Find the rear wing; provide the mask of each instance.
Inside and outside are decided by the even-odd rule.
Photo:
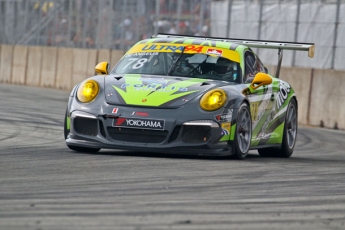
[[[152,38],[192,38],[204,40],[217,41],[230,42],[247,46],[253,48],[278,49],[278,63],[277,68],[276,77],[279,78],[279,74],[282,61],[283,53],[282,51],[285,50],[308,51],[308,55],[310,58],[314,58],[315,43],[307,43],[285,42],[281,41],[259,40],[243,39],[212,37],[193,36],[158,33],[157,35],[152,36]]]

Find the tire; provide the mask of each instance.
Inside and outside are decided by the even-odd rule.
[[[75,151],[80,152],[95,153],[99,151],[101,149],[99,148],[91,148],[75,146],[67,145],[68,148]],[[64,135],[65,141],[67,138],[69,133],[69,129],[67,129],[67,116],[68,110],[66,109],[65,117],[64,122]]]
[[[244,159],[247,155],[250,147],[252,135],[252,121],[250,111],[248,105],[245,103],[243,103],[238,110],[237,119],[236,117],[237,123],[236,130],[233,147],[234,154],[232,155],[237,159]]]
[[[293,153],[297,135],[298,123],[297,118],[298,120],[298,115],[297,104],[295,99],[292,99],[289,104],[288,107],[285,117],[285,122],[283,132],[283,139],[282,143],[281,148],[274,148],[258,149],[260,156],[267,157],[278,157],[289,158]]]
[[[68,109],[66,109],[64,121],[64,136],[65,140],[66,140],[69,133],[69,130],[67,128],[67,117]]]

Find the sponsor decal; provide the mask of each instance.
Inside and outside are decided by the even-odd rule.
[[[115,114],[118,112],[118,108],[113,108],[112,113]]]
[[[223,121],[228,121],[232,119],[232,112],[233,110],[232,109],[228,111],[231,112],[227,114],[215,115],[215,118],[218,122]]]
[[[143,116],[147,117],[148,115],[148,113],[146,112],[135,112],[135,111],[131,113],[131,115],[142,116]]]
[[[164,130],[165,122],[165,120],[144,119],[129,118],[120,117],[122,118],[114,119],[113,127],[117,127],[136,128],[143,129],[162,130]]]
[[[149,45],[145,45],[142,49],[142,51],[168,51],[175,52],[179,51],[182,52],[184,47],[184,52],[192,51],[197,52],[202,52],[203,46],[188,45],[188,46],[169,45],[155,44],[151,44]]]
[[[287,83],[280,81],[279,86],[279,90],[277,94],[277,109],[281,109],[279,108],[284,104],[288,97],[288,93],[289,94],[291,90],[291,86]]]
[[[224,135],[228,135],[230,134],[231,124],[230,122],[224,122],[226,123],[222,123],[221,126],[223,134]]]
[[[165,85],[170,81],[163,78],[139,78],[138,80],[142,81],[143,83],[150,84],[161,84]]]
[[[143,84],[122,84],[120,89],[124,89],[129,87],[133,87],[135,90],[140,91],[153,91],[164,92],[168,92],[176,90],[177,91],[184,92],[188,91],[188,88],[184,87],[170,86],[163,85],[163,86],[159,84],[151,84],[147,85]]]
[[[253,123],[254,121],[258,120],[258,116],[259,110],[260,101],[256,102],[252,102],[250,103],[250,107],[252,118]]]
[[[208,48],[206,53],[209,54],[213,54],[218,56],[222,56],[223,51],[219,49],[214,49]]]
[[[140,52],[138,53],[133,53],[124,55],[127,57],[136,56],[141,56],[148,55],[152,56],[160,54],[157,52]]]

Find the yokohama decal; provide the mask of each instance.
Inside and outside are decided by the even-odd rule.
[[[164,130],[165,122],[165,120],[160,120],[146,119],[126,118],[120,117],[122,118],[115,119],[113,125],[115,127],[120,127],[133,128],[144,129],[163,130]]]

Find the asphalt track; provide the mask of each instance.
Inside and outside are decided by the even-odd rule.
[[[84,154],[71,151],[65,145],[63,137],[63,118],[69,93],[64,91],[0,84],[0,230],[25,229],[41,230],[52,229],[83,229],[87,230],[106,229],[246,229],[345,229],[345,132],[315,128],[299,127],[298,140],[295,152],[290,159],[270,158],[262,158],[254,151],[244,160],[166,155],[111,150],[103,150],[97,154]]]

